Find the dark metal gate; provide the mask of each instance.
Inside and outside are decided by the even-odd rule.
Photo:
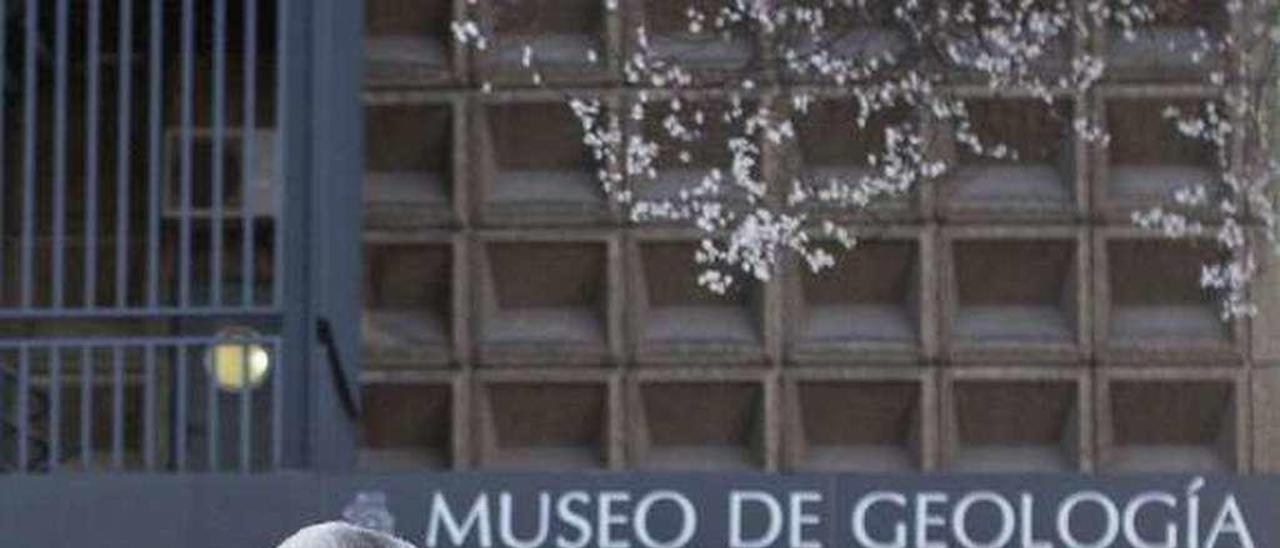
[[[1,91],[0,135],[0,473],[113,472],[247,472],[299,467],[343,467],[350,458],[351,417],[356,407],[345,380],[356,364],[354,309],[357,297],[359,133],[357,100],[360,17],[358,2],[295,0],[0,0]]]

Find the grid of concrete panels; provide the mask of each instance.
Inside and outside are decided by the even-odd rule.
[[[1265,340],[1272,307],[1256,322],[1221,323],[1213,297],[1198,290],[1199,265],[1213,256],[1210,244],[1157,240],[1130,227],[1129,211],[1164,198],[1173,187],[1215,176],[1211,152],[1181,142],[1160,112],[1171,102],[1199,103],[1223,91],[1190,83],[1221,58],[1197,65],[1157,44],[1193,38],[1188,21],[1168,21],[1149,37],[1062,46],[1106,51],[1120,71],[1094,95],[1065,95],[1052,106],[1015,90],[995,94],[957,74],[951,92],[969,99],[976,132],[1019,149],[1018,161],[995,163],[968,157],[943,136],[931,153],[957,160],[959,168],[942,181],[874,212],[875,219],[850,217],[862,242],[832,270],[816,276],[793,264],[770,285],[748,284],[722,298],[696,287],[692,253],[697,234],[674,227],[632,226],[622,221],[598,188],[577,122],[564,104],[566,93],[594,95],[614,110],[626,108],[637,90],[619,85],[617,66],[587,63],[587,50],[620,52],[627,31],[646,21],[658,46],[683,55],[709,80],[747,57],[755,39],[692,46],[674,17],[688,6],[680,1],[625,1],[616,13],[593,0],[530,4],[562,15],[522,22],[498,18],[495,45],[480,54],[449,45],[446,21],[462,7],[445,0],[368,0],[365,213],[364,393],[367,406],[359,460],[366,469],[449,468],[1074,471],[1263,470],[1280,463],[1271,350]],[[817,115],[806,117],[793,144],[763,147],[765,177],[783,172],[858,173],[861,144],[826,122],[851,108],[838,90],[815,88]],[[1070,131],[1070,117],[1081,109],[1113,132],[1110,149],[1095,147]],[[549,86],[534,86],[517,53],[525,42],[549,53],[535,61]],[[640,191],[659,196],[685,175],[673,169]],[[712,108],[721,92],[703,88],[684,97]],[[751,96],[787,108],[781,97]]]

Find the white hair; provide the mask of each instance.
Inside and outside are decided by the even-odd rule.
[[[328,522],[303,528],[280,544],[277,548],[416,548],[412,544],[388,535],[375,531],[358,527],[342,522]]]

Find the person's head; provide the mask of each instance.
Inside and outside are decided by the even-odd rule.
[[[379,532],[354,526],[343,522],[328,522],[304,528],[285,540],[278,548],[415,548],[412,544]]]

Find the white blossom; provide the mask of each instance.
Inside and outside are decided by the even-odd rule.
[[[889,113],[902,110],[924,113],[951,130],[947,137],[968,153],[1000,160],[1018,160],[1018,143],[988,142],[973,125],[966,100],[947,95],[948,79],[959,73],[994,91],[1010,89],[1051,104],[1063,96],[1088,97],[1108,74],[1107,58],[1070,47],[1093,40],[1095,32],[1108,32],[1107,39],[1138,41],[1159,23],[1162,0],[1083,0],[1080,11],[1074,0],[952,0],[947,2],[854,0],[722,0],[694,3],[684,14],[683,31],[707,41],[732,41],[737,36],[766,36],[767,51],[753,52],[749,69],[709,72],[655,48],[650,29],[640,25],[631,30],[629,43],[620,52],[587,50],[587,61],[594,66],[607,54],[629,87],[622,105],[608,106],[590,97],[576,96],[565,99],[580,124],[602,188],[632,222],[684,223],[704,235],[695,260],[703,269],[698,281],[713,291],[728,291],[738,275],[769,281],[789,253],[815,271],[830,267],[836,258],[820,244],[833,241],[852,249],[856,241],[837,218],[870,210],[946,175],[955,165],[931,153],[932,125],[913,118],[883,122]],[[1275,80],[1270,63],[1249,62],[1270,56],[1280,38],[1280,9],[1273,0],[1227,0],[1227,12],[1254,23],[1226,37],[1208,28],[1196,28],[1197,44],[1181,54],[1203,68],[1203,83],[1222,95],[1194,109],[1169,107],[1164,113],[1178,135],[1213,148],[1221,180],[1174,190],[1162,204],[1131,213],[1134,224],[1168,238],[1209,238],[1226,259],[1203,267],[1201,283],[1221,294],[1224,319],[1253,312],[1246,288],[1261,264],[1258,249],[1280,249],[1274,194],[1280,168],[1268,155],[1274,87],[1251,85]],[[812,176],[788,166],[765,166],[765,149],[794,147],[799,125],[812,115],[820,88],[834,89],[858,107],[848,130],[882,144],[861,158],[868,169],[848,176]],[[468,15],[451,24],[458,45],[485,51],[492,31],[481,25],[484,0],[467,0]],[[1112,139],[1102,122],[1076,113],[1067,126],[1088,146],[1109,147]],[[657,196],[645,192],[674,169],[704,171],[675,192]],[[520,59],[535,86],[545,83],[533,47],[525,45]],[[618,0],[603,0],[606,10],[618,10]],[[486,8],[500,9],[506,4],[489,0]],[[1223,55],[1234,48],[1246,55]]]

